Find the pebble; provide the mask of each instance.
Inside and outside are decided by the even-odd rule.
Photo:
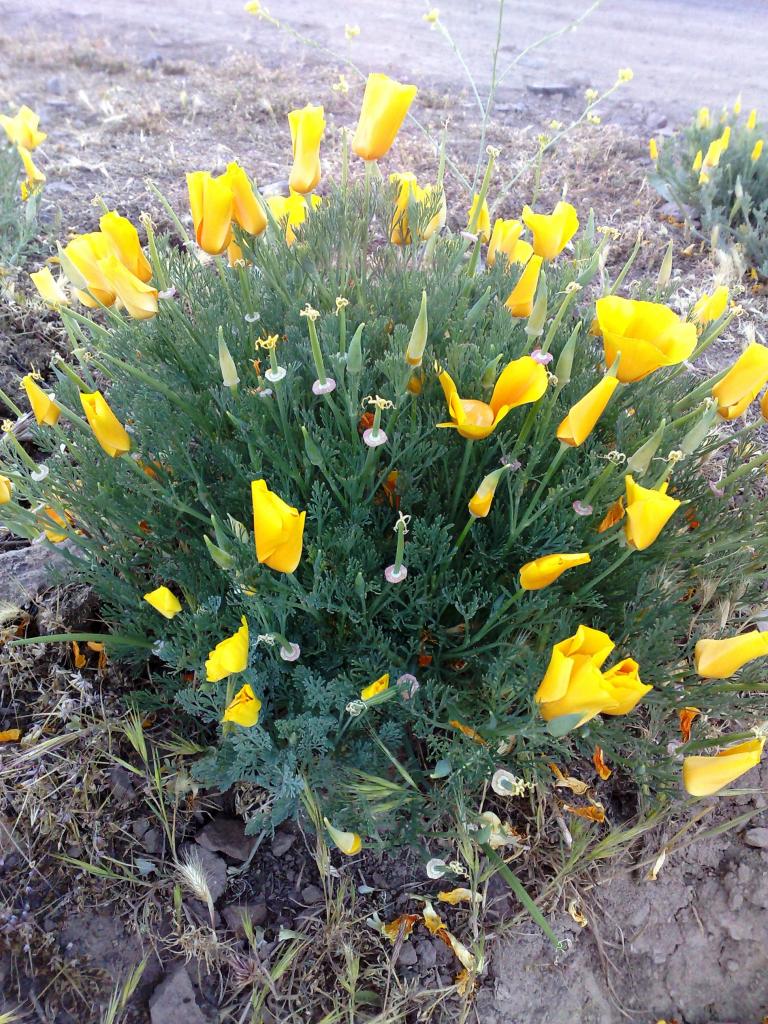
[[[206,1024],[206,1019],[196,1003],[194,989],[184,966],[180,965],[166,975],[154,991],[149,1001],[150,1016],[152,1024]]]
[[[418,956],[414,944],[410,941],[406,941],[401,946],[397,961],[399,965],[407,967],[414,966],[418,963]]]
[[[222,915],[228,927],[239,937],[244,937],[243,918],[249,919],[252,925],[257,926],[263,924],[267,917],[267,908],[265,903],[260,902],[253,903],[231,904],[223,908]]]
[[[276,857],[282,857],[291,848],[295,841],[295,835],[289,832],[278,832],[274,837],[271,844],[271,852]]]
[[[420,966],[424,971],[435,967],[437,960],[437,952],[433,943],[426,940],[422,940],[417,945],[416,949]]]
[[[744,838],[747,845],[762,849],[768,849],[768,827],[756,827],[746,831]]]
[[[301,898],[305,903],[310,905],[322,902],[325,898],[322,890],[318,885],[310,884],[301,889]]]

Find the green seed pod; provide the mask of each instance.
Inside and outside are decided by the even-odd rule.
[[[240,380],[234,361],[223,337],[223,329],[219,326],[218,341],[218,355],[221,372],[224,385],[228,388],[236,388]]]
[[[347,373],[354,376],[359,376],[362,370],[362,361],[363,355],[361,342],[362,334],[365,324],[361,323],[356,330],[350,342],[347,355]]]
[[[485,311],[489,303],[491,296],[491,289],[489,285],[484,292],[469,309],[464,319],[464,327],[472,327],[477,323]]]
[[[640,478],[647,473],[653,459],[662,442],[667,421],[662,420],[659,426],[647,441],[642,444],[628,460],[626,466],[627,472],[636,477]]]
[[[581,327],[581,323],[577,323],[562,350],[556,364],[554,372],[558,382],[558,388],[562,388],[570,382],[576,344]]]
[[[234,564],[234,558],[225,551],[213,543],[207,535],[204,535],[204,539],[209,555],[216,564],[223,569],[228,570],[232,568]]]
[[[531,340],[537,338],[542,334],[548,311],[548,292],[545,275],[542,272],[533,308],[527,321],[525,329],[526,333]]]
[[[366,586],[365,581],[361,572],[358,572],[355,578],[354,585],[355,593],[361,602],[365,600],[366,592]]]
[[[694,455],[709,433],[717,416],[717,406],[715,402],[710,402],[705,410],[700,420],[693,425],[684,436],[680,444],[680,450],[687,456]]]
[[[317,467],[323,466],[323,456],[321,450],[303,425],[301,429],[304,440],[305,453],[311,464]]]
[[[670,241],[667,247],[657,278],[657,286],[658,290],[664,290],[668,285],[671,279],[673,263],[673,243]]]
[[[489,388],[493,386],[496,380],[498,373],[498,365],[504,354],[500,353],[489,363],[485,367],[481,376],[481,384],[483,388]]]

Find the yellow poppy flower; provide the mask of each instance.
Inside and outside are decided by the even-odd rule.
[[[65,529],[70,525],[66,518],[62,516],[49,506],[42,509],[46,518],[41,518],[39,521],[44,531],[46,538],[52,543],[60,543],[67,539],[67,533],[56,529],[50,526],[49,519]]]
[[[578,725],[582,725],[598,714],[618,704],[600,669],[614,647],[613,641],[604,632],[580,625],[576,634],[554,645],[546,673],[534,696],[541,715],[547,721],[566,715],[577,714],[581,716]]]
[[[108,237],[101,232],[91,232],[75,236],[61,251],[60,256],[62,268],[67,277],[78,290],[78,297],[87,305],[92,307],[100,305],[111,306],[117,297],[114,288],[106,279],[101,265],[102,261],[114,256],[114,250]]]
[[[417,88],[413,85],[400,83],[384,74],[378,73],[370,73],[367,80],[358,123],[351,147],[356,155],[367,161],[378,160],[389,151],[416,94]]]
[[[46,267],[30,274],[30,278],[34,284],[38,292],[44,301],[54,306],[59,305],[69,304],[69,299],[66,293],[58,282],[54,278],[49,268]]]
[[[697,673],[704,678],[722,679],[728,678],[750,661],[768,654],[768,633],[754,630],[733,637],[719,640],[706,638],[698,641],[695,648],[695,665]]]
[[[308,105],[303,108],[291,111],[288,114],[294,160],[289,180],[290,189],[303,194],[311,192],[318,185],[321,175],[320,148],[325,129],[324,107]]]
[[[130,438],[100,392],[80,393],[80,399],[84,412],[98,442],[108,455],[115,457],[128,452],[131,448]]]
[[[626,494],[626,516],[625,533],[628,544],[638,550],[644,550],[653,544],[666,524],[682,502],[667,495],[667,482],[659,489],[646,488],[639,484],[629,474],[625,476]]]
[[[123,263],[115,256],[111,255],[99,261],[99,268],[103,274],[105,280],[114,291],[116,296],[130,315],[136,319],[147,319],[153,317],[158,312],[158,290],[147,284],[125,267]]]
[[[163,585],[150,592],[143,595],[143,599],[162,615],[170,620],[183,609],[179,600],[168,587]]]
[[[28,150],[33,150],[45,140],[47,134],[38,130],[39,116],[29,106],[23,105],[19,109],[16,115],[12,117],[0,113],[0,124],[4,129],[9,140],[13,144]]]
[[[729,298],[729,288],[723,285],[716,288],[711,295],[705,293],[698,299],[693,308],[691,316],[696,323],[703,325],[717,320],[726,310]]]
[[[39,425],[56,425],[60,415],[60,409],[51,396],[42,390],[33,378],[31,374],[27,374],[21,381],[31,406],[36,420]]]
[[[598,299],[596,305],[596,330],[603,337],[606,365],[611,366],[621,352],[617,375],[621,382],[632,382],[640,380],[661,367],[675,365],[689,358],[696,346],[697,336],[695,325],[681,320],[674,311],[661,304],[609,295]]]
[[[293,192],[287,197],[279,196],[268,196],[266,202],[276,221],[284,226],[286,241],[289,246],[295,242],[296,236],[294,229],[304,223],[309,211],[320,204],[320,197],[312,195],[310,199],[311,206],[308,205],[305,197],[299,193]]]
[[[46,175],[36,166],[28,149],[22,146],[18,146],[18,153],[22,161],[26,176],[25,180],[21,187],[22,200],[28,199],[29,195],[34,193],[42,183],[46,181]]]
[[[524,227],[521,220],[497,218],[494,223],[486,258],[487,265],[490,267],[494,266],[498,255],[505,255],[510,263],[526,264],[534,250],[529,243],[522,241],[520,237]]]
[[[224,722],[231,722],[247,728],[253,727],[258,723],[262,702],[255,695],[252,688],[249,684],[245,684],[235,695],[231,702],[226,707],[222,720]]]
[[[242,615],[241,620],[242,625],[235,633],[218,643],[214,649],[209,652],[209,656],[205,663],[207,682],[216,682],[227,676],[239,673],[245,670],[248,664],[249,632],[246,618]]]
[[[563,573],[572,568],[589,563],[591,559],[590,554],[586,552],[569,554],[549,554],[526,563],[520,568],[520,587],[525,590],[538,590],[543,589],[557,580]]]
[[[639,702],[653,687],[643,683],[639,676],[639,664],[633,659],[628,657],[603,673],[603,681],[616,702],[612,708],[605,708],[604,713],[610,715],[625,715],[632,711]]]
[[[523,207],[522,220],[532,233],[534,254],[547,260],[552,260],[558,256],[578,230],[579,222],[575,208],[570,203],[559,201],[551,214],[537,214],[527,205]]]
[[[757,111],[754,107],[753,109],[751,109],[746,122],[746,126],[747,130],[751,131],[755,129],[757,122]]]
[[[271,492],[263,479],[252,481],[252,496],[256,552],[258,561],[279,572],[293,573],[301,559],[306,511],[300,512],[295,508],[290,506],[275,493]]]
[[[655,138],[652,137],[649,141],[649,156],[651,160],[655,162],[658,160],[659,154],[658,145]]]
[[[722,379],[713,386],[712,393],[718,404],[718,415],[727,420],[732,420],[742,415],[768,380],[768,347],[752,341]]]
[[[757,162],[760,158],[763,151],[764,145],[764,140],[760,139],[755,142],[755,143],[751,152],[750,158],[753,163]]]
[[[424,205],[431,202],[433,187],[430,183],[423,187],[419,186],[415,175],[410,173],[392,173],[389,180],[398,185],[390,231],[390,241],[398,246],[411,244],[412,239],[409,221],[409,203]],[[440,207],[426,226],[419,233],[419,240],[427,240],[445,225],[446,217],[446,204],[444,194],[441,199]]]
[[[267,224],[266,214],[254,191],[248,175],[235,161],[227,166],[226,172],[217,179],[226,185],[232,191],[232,219],[245,231],[256,236],[260,235],[265,229]]]
[[[529,258],[522,273],[515,286],[506,300],[505,305],[512,316],[516,318],[524,318],[530,316],[533,309],[534,300],[543,260],[541,256],[534,254]],[[518,246],[526,244],[519,241]]]
[[[605,409],[619,382],[615,377],[605,376],[578,402],[572,407],[558,426],[556,434],[558,440],[571,446],[579,446],[588,438]]]
[[[547,376],[544,367],[527,355],[509,363],[498,378],[489,404],[478,400],[460,398],[453,380],[445,370],[439,376],[452,422],[437,424],[438,427],[457,429],[462,436],[469,439],[482,439],[492,433],[510,410],[521,405],[537,401],[546,392]]]
[[[765,743],[765,738],[755,738],[723,749],[714,756],[686,756],[683,762],[683,783],[686,791],[692,796],[699,797],[713,795],[759,764]]]
[[[9,503],[12,499],[13,483],[10,478],[0,475],[0,505]]]
[[[389,686],[389,682],[390,678],[389,673],[386,673],[362,689],[360,693],[361,700],[366,701],[387,690]]]
[[[484,477],[468,504],[468,511],[473,518],[484,518],[488,516],[501,477],[508,470],[505,465]]]
[[[111,211],[101,217],[99,223],[101,231],[110,241],[117,257],[126,269],[145,283],[152,278],[152,269],[142,249],[137,230],[130,220],[120,215],[115,211]]]
[[[214,178],[209,172],[197,171],[186,174],[190,207],[197,244],[207,253],[217,255],[225,251],[231,238],[231,226],[234,204],[233,192],[225,176]]]

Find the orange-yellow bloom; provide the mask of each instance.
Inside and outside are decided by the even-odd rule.
[[[589,552],[568,554],[551,554],[540,557],[524,564],[520,570],[520,585],[523,590],[538,590],[543,589],[556,581],[563,573],[572,568],[589,563],[591,559]]]
[[[628,657],[603,673],[603,680],[616,703],[613,707],[603,709],[604,713],[613,716],[627,714],[632,711],[646,693],[654,687],[643,683],[639,676],[639,664],[633,659]]]
[[[46,302],[55,306],[69,303],[69,297],[58,282],[54,278],[51,271],[47,266],[38,271],[31,273],[30,277],[42,299]]]
[[[580,625],[576,634],[554,645],[546,673],[534,696],[541,715],[547,721],[566,715],[576,714],[581,715],[577,725],[582,725],[609,707],[616,706],[617,702],[604,680],[600,669],[615,645],[604,632]]]
[[[727,420],[732,420],[742,415],[768,380],[768,347],[752,341],[722,379],[713,386],[712,393],[718,404],[718,415]]]
[[[504,304],[512,316],[516,318],[524,318],[530,316],[533,309],[535,295],[543,260],[540,255],[532,255],[528,261],[520,277]]]
[[[768,633],[753,630],[733,637],[719,640],[706,638],[698,641],[695,648],[695,665],[697,673],[704,678],[721,679],[728,678],[750,661],[768,654]]]
[[[199,171],[186,174],[190,206],[197,244],[207,253],[217,255],[225,251],[231,238],[231,224],[234,206],[234,197],[232,189],[225,175],[215,179],[209,172]]]
[[[489,404],[478,400],[460,398],[453,380],[447,372],[443,371],[439,378],[445,396],[452,422],[438,424],[438,427],[456,428],[463,437],[470,439],[482,439],[491,434],[510,410],[521,405],[537,401],[546,392],[547,376],[545,368],[527,355],[509,363],[498,378]]]
[[[314,195],[310,197],[311,207],[309,206],[305,197],[299,193],[293,192],[287,197],[279,196],[270,196],[265,200],[275,220],[284,226],[286,241],[289,246],[295,242],[296,236],[294,229],[304,223],[310,209],[317,207],[320,203],[320,197]]]
[[[321,176],[320,147],[325,130],[324,107],[308,105],[303,108],[288,112],[294,160],[289,180],[290,189],[300,193],[309,193],[318,185]]]
[[[245,684],[235,695],[224,711],[222,722],[231,722],[247,728],[255,726],[258,722],[262,703],[260,699],[256,697],[252,688],[249,684]]]
[[[105,279],[112,288],[129,315],[137,319],[149,319],[158,312],[158,293],[157,289],[147,284],[125,267],[123,263],[115,256],[111,255],[99,262],[99,267]]]
[[[102,261],[115,254],[108,236],[101,232],[89,232],[75,237],[61,250],[60,257],[63,270],[78,291],[78,298],[88,306],[112,306],[117,295],[112,284],[106,279],[101,265]]]
[[[580,445],[588,438],[605,409],[619,382],[615,377],[605,376],[580,400],[571,408],[557,428],[556,436],[561,442],[575,447]]]
[[[166,586],[162,585],[154,590],[143,595],[143,600],[145,601],[167,619],[171,619],[182,610],[182,605],[174,593]]]
[[[226,172],[216,180],[224,183],[232,191],[232,219],[245,231],[254,235],[260,235],[266,227],[267,219],[264,210],[255,193],[247,174],[235,161],[228,165]]]
[[[13,483],[10,478],[0,475],[0,505],[9,503],[12,499]]]
[[[137,230],[130,220],[120,215],[115,211],[111,211],[101,217],[99,223],[100,229],[107,237],[111,243],[116,255],[124,267],[143,282],[148,282],[152,276],[152,269],[142,249]]]
[[[598,299],[596,305],[596,330],[603,337],[606,365],[611,367],[620,352],[621,356],[617,372],[618,379],[623,382],[632,382],[640,380],[659,368],[680,363],[691,355],[697,343],[696,325],[681,320],[674,311],[661,304],[609,295]]]
[[[711,295],[705,293],[696,301],[691,314],[691,318],[700,325],[704,325],[719,319],[727,308],[729,297],[729,290],[727,286],[721,285],[715,289]]]
[[[498,255],[505,255],[510,263],[526,264],[533,252],[532,246],[520,238],[524,226],[520,220],[497,218],[494,223],[488,248],[486,262],[489,267],[494,266]]]
[[[561,201],[556,204],[552,214],[537,214],[527,205],[523,207],[522,220],[532,233],[534,253],[546,260],[551,260],[557,257],[575,234],[579,226],[579,220],[575,209],[571,204]]]
[[[751,131],[755,129],[757,122],[757,109],[751,109],[746,122],[746,126],[747,130]]]
[[[506,465],[486,475],[468,503],[469,514],[474,518],[484,518],[488,516],[501,477],[507,470]]]
[[[491,229],[490,220],[490,214],[487,200],[484,200],[482,206],[476,215],[479,200],[479,194],[474,194],[470,208],[468,212],[467,229],[473,231],[483,243],[487,243],[490,238]],[[476,220],[473,228],[473,220],[476,216]]]
[[[699,797],[713,795],[759,764],[765,743],[765,738],[756,738],[725,748],[713,756],[688,756],[683,759],[683,783],[686,791],[692,796]]]
[[[26,201],[30,195],[37,191],[38,187],[46,180],[45,174],[36,166],[28,149],[22,146],[18,146],[18,153],[22,161],[26,176],[25,180],[21,186],[21,191],[22,199]]]
[[[237,674],[245,670],[248,664],[249,632],[246,618],[242,615],[241,620],[242,625],[235,633],[218,643],[214,649],[209,652],[209,656],[205,663],[207,682],[216,682],[229,675]]]
[[[39,116],[29,106],[23,105],[19,109],[16,115],[12,117],[0,113],[0,124],[4,129],[10,142],[27,150],[33,150],[45,140],[47,134],[38,130]]]
[[[358,123],[352,143],[352,151],[366,161],[378,160],[389,151],[416,94],[417,88],[413,85],[400,83],[386,75],[379,73],[370,73],[367,80]]]
[[[644,550],[653,544],[664,527],[681,503],[667,494],[667,481],[658,489],[646,488],[639,484],[629,474],[625,476],[626,492],[626,516],[625,533],[628,544],[638,550]]]
[[[649,141],[649,153],[650,159],[654,162],[658,160],[659,154],[658,145],[655,138],[651,137]]]
[[[21,382],[29,401],[38,424],[52,426],[57,423],[60,415],[60,408],[50,395],[43,391],[33,378],[31,374],[27,374]]]
[[[397,185],[395,205],[390,231],[390,240],[396,245],[407,245],[412,243],[412,235],[409,220],[409,205],[431,206],[433,189],[432,185],[419,186],[415,175],[411,173],[392,173],[389,180]],[[442,194],[439,208],[427,225],[419,231],[419,240],[427,240],[445,225],[446,217],[446,201]]]
[[[390,677],[389,673],[386,673],[362,689],[360,693],[360,699],[366,701],[387,690],[389,686]]]
[[[67,539],[67,533],[51,527],[48,520],[51,520],[66,530],[69,524],[66,518],[62,516],[49,506],[43,509],[45,518],[39,520],[41,526],[43,527],[46,538],[52,543],[60,543]]]
[[[89,394],[80,392],[80,399],[84,412],[98,442],[105,452],[112,457],[116,457],[131,450],[131,442],[129,436],[111,409],[101,393],[97,391]]]
[[[276,494],[270,490],[263,479],[252,481],[252,496],[256,552],[258,561],[279,572],[293,573],[301,559],[306,511],[300,512],[287,504]]]
[[[764,140],[758,139],[755,143],[751,152],[750,158],[753,163],[757,162],[760,158],[762,154],[764,146]]]

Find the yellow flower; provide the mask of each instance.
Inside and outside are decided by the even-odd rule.
[[[711,122],[710,111],[708,107],[701,107],[697,114],[697,127],[701,129],[708,128]]]
[[[300,193],[309,193],[318,185],[321,176],[320,147],[325,130],[324,107],[308,105],[303,108],[294,110],[288,113],[294,160],[289,180],[290,189]]]
[[[148,282],[152,276],[152,269],[142,249],[137,230],[130,220],[121,216],[114,210],[100,217],[99,225],[101,230],[111,243],[116,255],[124,267],[143,282]]]
[[[577,633],[553,646],[550,662],[544,677],[536,692],[534,699],[544,720],[549,721],[565,715],[577,714],[581,716],[577,725],[582,725],[607,709],[618,705],[609,687],[604,681],[600,668],[615,646],[606,633],[584,626],[579,626]]]
[[[151,606],[167,619],[171,619],[182,610],[182,606],[178,599],[168,587],[163,585],[148,593],[143,596],[143,600],[150,604]]]
[[[389,180],[397,185],[395,207],[390,229],[390,239],[392,243],[399,245],[411,244],[412,238],[409,221],[409,204],[417,204],[421,206],[430,205],[433,187],[430,183],[423,187],[419,186],[415,175],[410,173],[392,173]],[[446,202],[443,194],[439,209],[419,234],[420,240],[428,240],[433,234],[444,226],[446,219]]]
[[[60,417],[60,409],[52,397],[42,390],[33,378],[31,374],[27,374],[21,381],[38,424],[55,425]]]
[[[661,304],[609,295],[598,299],[596,303],[597,332],[603,336],[606,365],[611,366],[621,352],[617,375],[621,382],[632,382],[640,380],[659,368],[677,364],[687,359],[696,348],[697,336],[695,325],[681,320],[674,311]]]
[[[506,465],[494,471],[484,477],[468,504],[469,513],[474,518],[484,518],[488,516],[501,476],[507,471]]]
[[[323,821],[334,845],[344,854],[348,856],[354,855],[360,851],[362,846],[361,837],[356,833],[343,831],[336,828],[325,817]]]
[[[686,791],[692,796],[699,797],[713,795],[760,763],[765,738],[755,738],[726,748],[713,756],[688,756],[683,759],[683,783]]]
[[[116,457],[131,450],[131,442],[129,436],[112,411],[100,391],[96,391],[90,394],[80,393],[80,399],[84,412],[98,442],[108,455]]]
[[[506,255],[510,263],[526,264],[533,252],[532,246],[519,238],[524,228],[521,220],[497,218],[494,223],[488,248],[486,260],[488,266],[491,267],[495,265],[497,254]]]
[[[231,224],[234,206],[234,198],[232,189],[225,177],[213,178],[209,172],[197,171],[186,174],[190,206],[197,244],[207,253],[217,255],[225,251],[231,238]]]
[[[390,677],[388,672],[362,689],[360,693],[360,700],[367,701],[388,689]]]
[[[0,505],[9,503],[12,499],[13,484],[10,478],[0,475]]]
[[[460,398],[453,380],[447,372],[443,371],[439,378],[445,396],[452,422],[438,424],[437,427],[456,428],[463,437],[470,439],[482,439],[492,433],[509,411],[521,405],[537,401],[546,392],[547,376],[545,368],[527,355],[509,363],[498,378],[489,404],[477,400]]]
[[[631,68],[621,68],[618,72],[618,81],[622,83],[626,83],[632,80],[634,76],[634,74]]]
[[[697,673],[703,678],[720,679],[728,678],[751,660],[768,654],[768,634],[754,630],[733,637],[720,640],[704,639],[698,641],[695,648],[695,665]]]
[[[727,420],[732,420],[742,415],[763,387],[768,381],[768,347],[756,342],[751,342],[723,378],[712,387],[712,394],[718,404],[718,415]]]
[[[704,157],[699,178],[699,183],[705,183],[710,180],[708,172],[719,165],[722,154],[725,149],[722,137],[712,141],[709,146]]]
[[[46,538],[52,543],[59,543],[67,539],[67,533],[52,528],[45,518],[38,521],[44,530]],[[48,506],[43,509],[45,517],[62,527],[66,529],[69,525],[66,518],[57,513],[53,508]]]
[[[235,695],[231,702],[226,707],[222,720],[224,722],[231,722],[247,728],[257,725],[262,704],[261,700],[255,696],[252,687],[246,683]]]
[[[28,199],[29,195],[37,191],[38,186],[47,180],[45,174],[37,168],[28,149],[22,146],[18,146],[18,152],[23,164],[26,176],[25,180],[21,187],[21,195],[24,200]]]
[[[249,0],[245,4],[243,10],[248,13],[258,16],[267,12],[260,0]]]
[[[523,590],[538,590],[543,589],[553,583],[565,572],[571,568],[589,563],[591,558],[588,552],[569,554],[551,554],[540,557],[524,564],[520,570],[520,585]]]
[[[755,129],[757,122],[757,110],[753,108],[750,112],[746,122],[746,126],[747,130],[751,131]]]
[[[632,711],[646,693],[650,691],[653,687],[642,682],[639,676],[639,665],[634,659],[628,658],[618,663],[603,674],[603,681],[616,702],[615,707],[605,708],[604,713],[613,716],[627,714]]]
[[[510,314],[516,318],[524,318],[530,316],[533,309],[534,299],[543,260],[540,255],[532,255],[528,261],[522,273],[515,286],[506,300],[505,305]]]
[[[649,155],[651,160],[657,161],[659,155],[658,146],[656,140],[652,137],[649,141]]]
[[[60,254],[62,268],[69,279],[78,290],[78,298],[89,306],[105,305],[110,306],[114,303],[116,296],[114,288],[105,278],[101,262],[114,254],[111,243],[106,235],[101,232],[91,232],[75,236],[63,249]]]
[[[370,73],[367,80],[358,123],[352,143],[352,151],[366,161],[377,160],[386,154],[393,143],[417,91],[416,85],[402,84],[382,73]]]
[[[667,482],[659,489],[646,488],[636,483],[630,474],[625,476],[626,492],[626,514],[625,535],[630,547],[640,550],[644,550],[653,544],[666,524],[682,502],[667,495]]]
[[[54,278],[49,268],[46,267],[30,274],[30,278],[34,284],[38,292],[44,301],[52,305],[60,305],[69,303],[69,299],[66,293],[61,286]]]
[[[479,199],[479,195],[475,194],[472,199],[472,203],[468,212],[467,229],[473,231],[484,244],[489,242],[491,229],[490,220],[490,213],[487,200],[484,200],[477,217],[476,222],[473,229],[472,224],[476,212]]]
[[[758,161],[760,159],[764,146],[764,142],[762,139],[758,139],[755,143],[751,153],[751,160],[753,163]]]
[[[692,166],[692,170],[695,174],[701,170],[703,162],[703,154],[702,150],[698,150],[694,159]]]
[[[729,298],[729,290],[727,286],[721,285],[715,289],[711,295],[705,293],[698,299],[693,308],[691,318],[699,324],[704,325],[718,319],[726,310]]]
[[[153,317],[158,312],[158,293],[157,289],[147,284],[125,267],[116,256],[111,255],[99,262],[99,267],[109,285],[114,289],[116,296],[125,308],[129,315],[137,319],[145,319]]]
[[[227,676],[239,673],[245,670],[248,664],[249,632],[246,618],[242,615],[241,620],[242,625],[235,633],[218,643],[214,649],[209,652],[209,656],[205,663],[207,682],[216,682]]]
[[[733,113],[738,116],[740,114],[742,107],[742,97],[741,93],[739,93],[734,103],[733,108]]]
[[[719,139],[721,147],[721,151],[724,152],[727,150],[730,144],[731,134],[731,126],[727,125],[724,129]]]
[[[235,161],[228,165],[225,173],[216,180],[224,183],[232,191],[232,219],[245,231],[254,235],[260,235],[266,227],[267,223],[266,215],[254,191],[248,175]]]
[[[293,192],[287,197],[279,196],[268,196],[266,202],[276,221],[284,224],[286,241],[289,246],[295,242],[296,235],[293,229],[304,223],[310,208],[305,197],[299,193]],[[318,206],[321,198],[313,195],[310,200],[312,208]]]
[[[23,105],[19,109],[16,115],[12,118],[7,115],[0,114],[0,124],[4,129],[10,142],[27,150],[33,150],[45,140],[47,134],[38,130],[39,117],[29,106]]]
[[[588,438],[607,405],[619,382],[615,377],[605,376],[579,401],[568,412],[557,428],[556,437],[562,442],[575,447],[580,445]]]
[[[534,253],[546,260],[551,260],[561,253],[578,229],[579,221],[575,208],[571,204],[560,201],[556,205],[551,215],[537,214],[527,205],[523,207],[522,220],[532,233]]]
[[[266,482],[262,478],[252,482],[252,495],[256,552],[258,561],[279,572],[293,573],[301,559],[306,511],[301,512],[285,503],[278,495],[268,489]]]

